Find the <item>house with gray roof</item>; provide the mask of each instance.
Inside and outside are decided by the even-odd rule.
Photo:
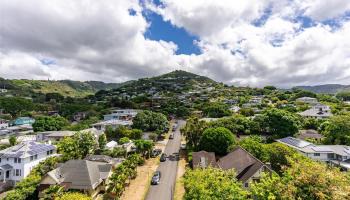
[[[323,119],[328,118],[332,116],[334,116],[333,115],[329,106],[322,104],[318,103],[311,108],[300,113],[299,114],[304,117],[309,118]]]
[[[29,142],[24,142],[0,151],[0,180],[3,182],[8,182],[13,185],[27,176],[34,167],[49,157],[56,155],[56,147],[52,145],[47,144],[43,144],[32,141],[27,141]]]
[[[304,155],[314,160],[323,161],[329,163],[335,163],[339,164],[340,167],[347,171],[350,170],[350,146],[342,145],[316,145],[312,143],[308,142],[304,140],[292,137],[285,137],[287,138],[278,139],[277,142],[284,144],[298,151]]]
[[[211,167],[216,167],[216,162],[215,153],[213,152],[200,151],[198,152],[193,152],[192,155],[192,165],[194,169],[199,168],[206,168],[210,166]]]
[[[100,191],[104,191],[107,179],[112,173],[112,164],[104,162],[93,161],[87,160],[70,160],[57,168],[49,172],[42,180],[39,186],[39,198],[42,194],[42,191],[46,189],[52,185],[58,185],[62,186],[67,190],[78,190],[94,198]]]
[[[193,168],[199,168],[214,167],[219,168],[225,170],[234,170],[237,174],[236,178],[243,183],[244,188],[249,188],[249,186],[252,182],[257,181],[261,178],[262,173],[272,173],[272,169],[267,165],[262,162],[256,158],[244,149],[240,147],[238,147],[225,156],[221,157],[217,162],[215,158],[215,153],[211,152],[202,151],[198,152],[194,152],[192,155],[193,163]]]

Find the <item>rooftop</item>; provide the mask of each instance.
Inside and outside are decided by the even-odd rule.
[[[38,143],[33,141],[28,141],[30,142],[23,142],[14,146],[8,148],[1,151],[0,152],[0,157],[9,157],[20,158],[24,158],[38,154],[46,152],[50,150],[54,150],[55,148],[55,146],[47,144]]]
[[[334,153],[338,155],[350,157],[350,146],[340,145],[316,145],[312,143],[299,139],[292,137],[285,137],[287,138],[278,139],[277,141],[281,143],[285,144],[289,146],[305,153]]]
[[[63,164],[59,167],[49,172],[47,176],[42,180],[41,184],[49,184],[51,185],[64,183],[68,185],[69,189],[94,189],[101,184],[103,180],[107,179],[111,171],[112,165],[107,163],[102,162],[98,162],[86,160],[70,160]]]
[[[132,125],[132,121],[128,120],[122,120],[113,119],[109,120],[103,121],[93,124],[93,126],[98,126],[103,125],[107,126],[108,125],[115,125],[130,126]]]

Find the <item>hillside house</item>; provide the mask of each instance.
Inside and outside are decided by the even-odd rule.
[[[304,155],[314,160],[323,161],[329,163],[337,164],[340,167],[344,170],[348,171],[350,168],[350,146],[340,145],[316,145],[312,143],[299,139],[292,137],[285,137],[287,138],[278,139],[277,142],[279,142],[288,146],[294,149],[295,149]]]
[[[217,162],[215,159],[215,154],[212,152],[201,151],[199,152],[194,152],[192,156],[193,160],[193,168],[205,168],[210,166],[226,170],[234,169],[237,174],[236,178],[243,183],[243,188],[248,188],[252,182],[259,181],[263,172],[266,173],[271,173],[272,169],[267,165],[263,163],[248,152],[244,148],[238,147],[225,156],[220,158]]]
[[[93,124],[92,127],[98,130],[103,131],[109,126],[113,128],[114,129],[120,126],[131,127],[133,123],[132,122],[131,120],[124,120],[110,119],[112,120],[103,121]]]
[[[9,125],[7,120],[1,119],[0,120],[0,130],[7,129]]]
[[[300,113],[299,114],[304,117],[309,118],[323,119],[328,118],[332,116],[334,116],[333,115],[329,106],[323,104],[317,103],[309,109]]]
[[[46,189],[52,185],[58,185],[62,186],[67,190],[78,190],[92,197],[96,197],[100,191],[105,191],[108,177],[112,174],[112,164],[104,162],[100,162],[87,160],[70,160],[57,168],[47,173],[42,180],[39,186],[39,197],[42,197],[42,191]]]
[[[319,101],[315,98],[307,97],[303,97],[296,99],[296,102],[300,102],[310,104],[317,104],[318,102]]]
[[[47,144],[43,144],[31,141],[29,142],[24,142],[0,151],[0,179],[4,184],[8,184],[13,185],[27,176],[28,176],[32,169],[42,161],[52,156],[56,156],[56,147],[52,145]]]
[[[36,121],[32,118],[28,117],[20,117],[11,122],[12,127],[13,126],[27,125],[31,125]]]

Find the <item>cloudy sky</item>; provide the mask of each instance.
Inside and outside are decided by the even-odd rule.
[[[271,84],[283,87],[332,83],[350,84],[350,0],[180,0],[49,0],[0,0],[0,76],[7,78],[97,80],[108,82],[118,82],[165,73],[176,69],[180,69],[200,74],[228,84],[250,86],[260,86]]]

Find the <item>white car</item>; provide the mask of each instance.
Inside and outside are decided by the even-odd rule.
[[[186,148],[186,144],[182,143],[180,146],[180,149],[185,150]]]

